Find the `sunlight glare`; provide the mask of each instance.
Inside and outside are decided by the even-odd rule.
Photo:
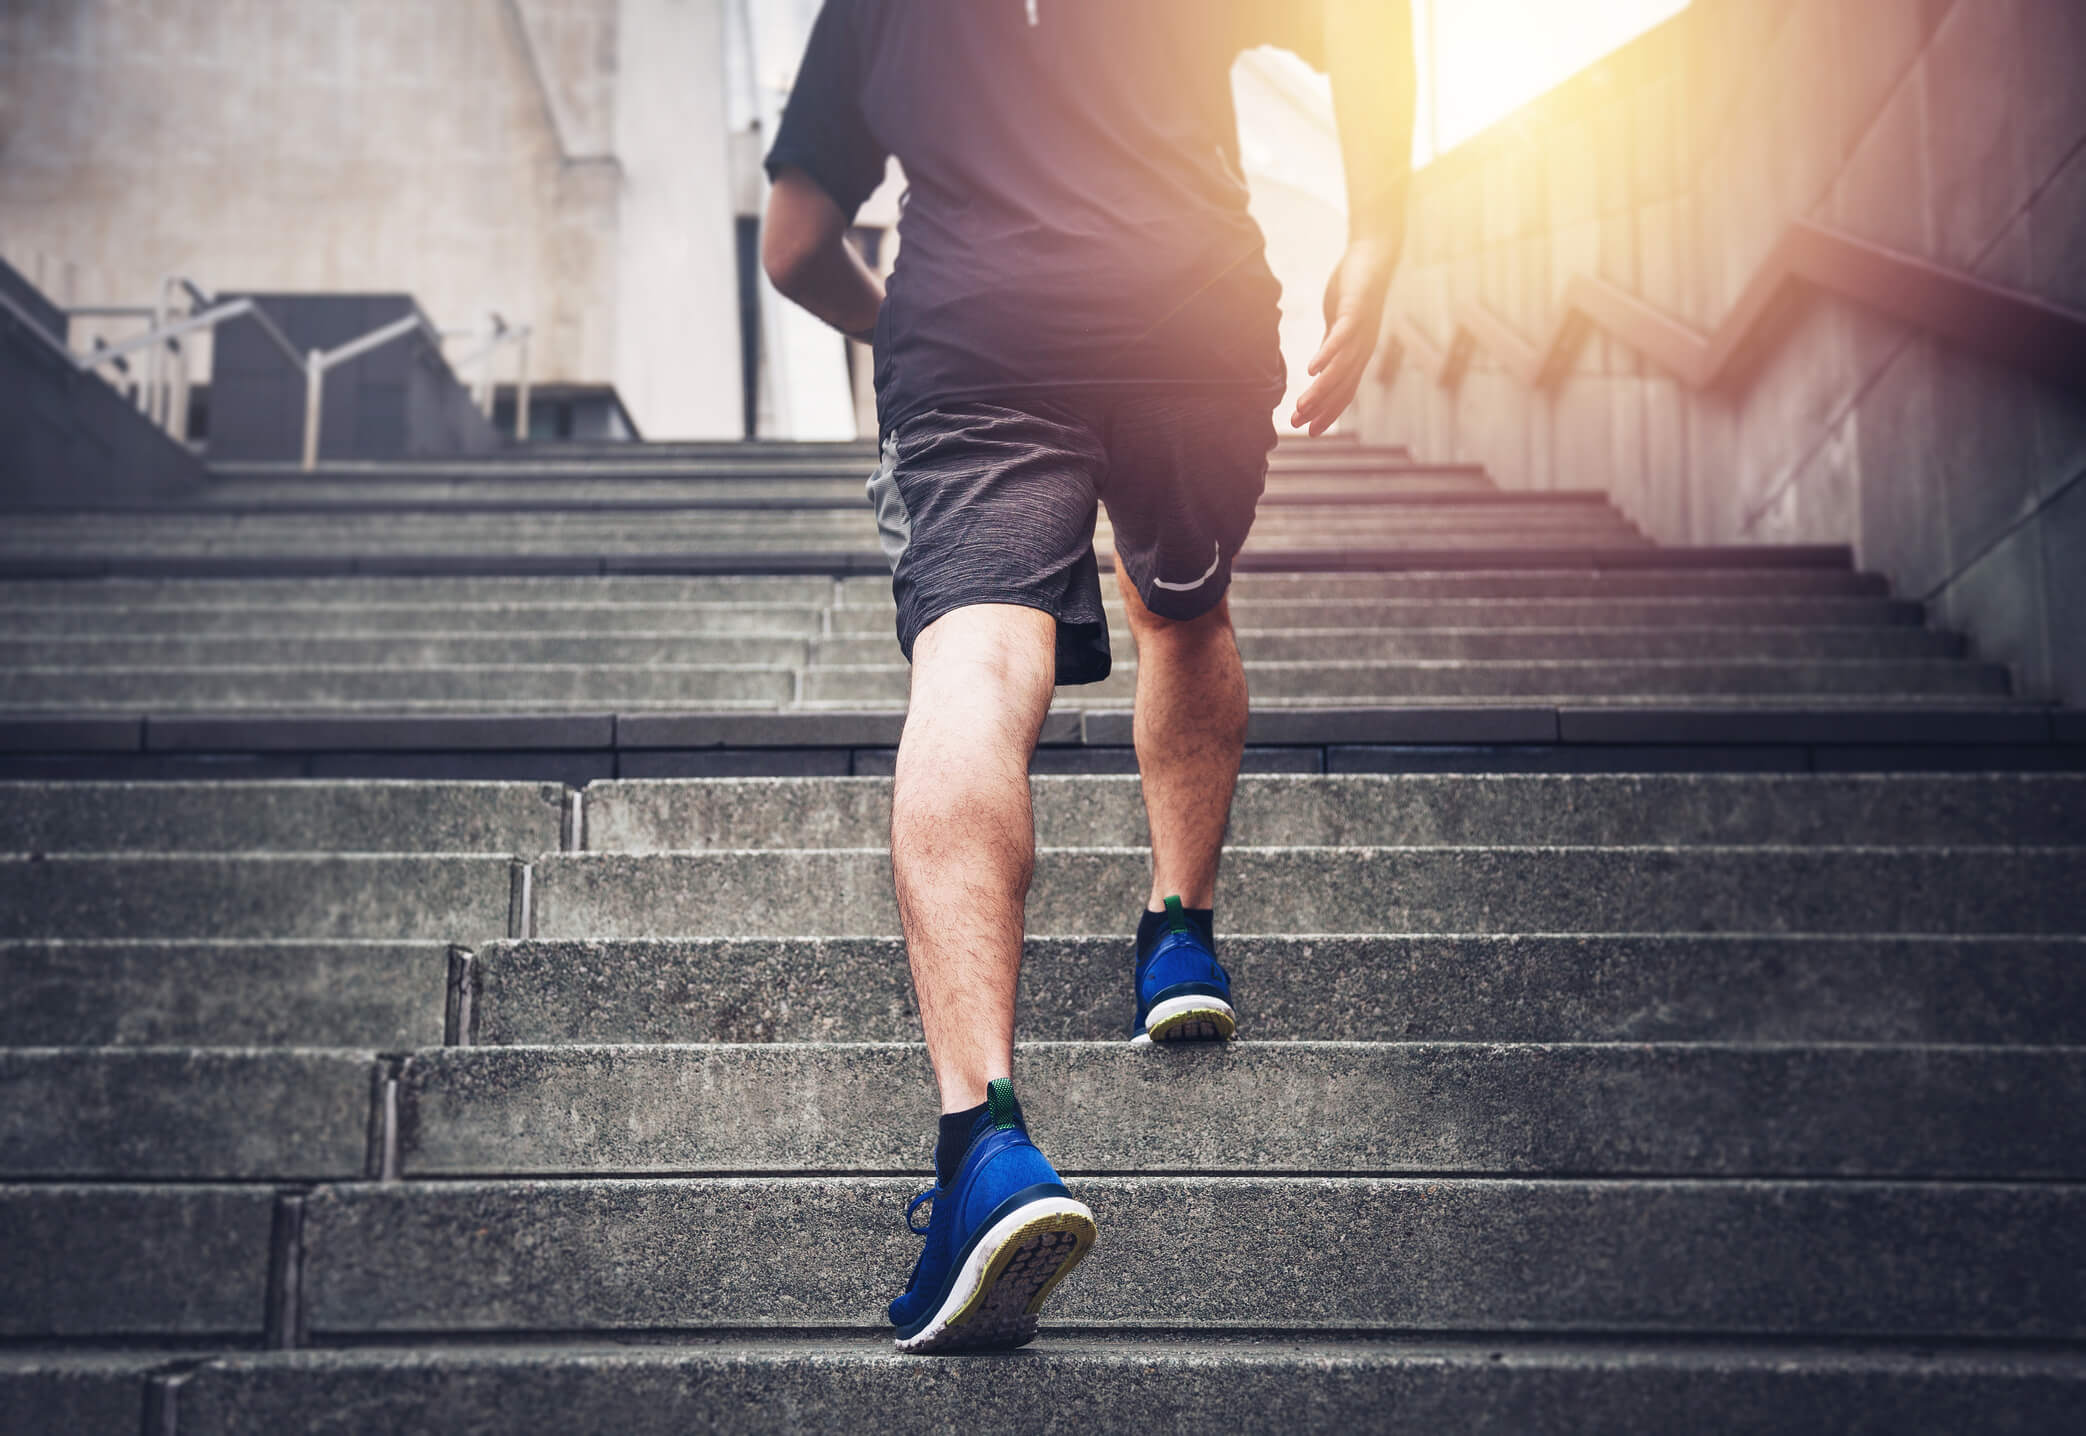
[[[1687,0],[1414,0],[1420,86],[1414,157],[1419,163],[1464,141],[1639,34],[1686,8]],[[1438,94],[1430,92],[1430,73],[1438,83]]]

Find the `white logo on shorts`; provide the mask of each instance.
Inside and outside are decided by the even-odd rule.
[[[1195,581],[1187,583],[1174,583],[1155,577],[1153,581],[1155,587],[1172,591],[1191,591],[1200,587],[1213,577],[1221,566],[1221,543],[1213,543],[1213,559],[1209,568]]]

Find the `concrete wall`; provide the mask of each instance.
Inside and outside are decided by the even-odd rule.
[[[213,290],[410,291],[443,327],[481,326],[489,309],[536,328],[531,365],[542,380],[616,381],[648,435],[735,436],[740,431],[730,201],[723,163],[704,146],[722,114],[721,0],[12,0],[0,6],[0,250],[68,303],[146,303],[163,273],[185,272]],[[678,281],[663,301],[662,271]]]
[[[1477,298],[1534,341],[1549,334],[1560,289],[1574,272],[1596,273],[1705,331],[1716,327],[1789,220],[1803,217],[2086,310],[2086,6],[2075,0],[1699,0],[1687,11],[1421,172],[1415,187],[1408,262],[1393,299],[1429,333],[1445,338],[1453,301]],[[1647,529],[1668,542],[1840,541],[2014,670],[2021,693],[2086,704],[2086,402],[1843,302],[1811,295],[1779,317],[1752,371],[1713,392],[1693,393],[1619,345],[1596,337],[1558,390],[1527,394],[1481,352],[1458,391],[1443,390],[1409,365],[1365,397],[1364,429],[1372,437],[1486,463],[1509,486],[1604,486]]]

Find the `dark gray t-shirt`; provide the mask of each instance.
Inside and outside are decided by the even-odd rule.
[[[1262,235],[1247,211],[1229,74],[1239,51],[1260,44],[1282,45],[1323,66],[1323,18],[1318,0],[825,0],[766,165],[805,171],[851,216],[882,180],[888,154],[900,157],[909,185],[899,227],[901,243],[875,340],[879,417],[885,430],[941,400],[1099,384],[1228,386],[1272,404],[1285,385],[1277,334],[1278,286],[1264,260]]]

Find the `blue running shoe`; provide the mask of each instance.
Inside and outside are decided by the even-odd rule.
[[[907,1208],[907,1225],[926,1240],[905,1293],[888,1306],[898,1349],[913,1354],[1024,1346],[1036,1334],[1040,1306],[1092,1246],[1097,1232],[1091,1211],[1073,1197],[1029,1138],[1010,1080],[1002,1078],[988,1084],[987,1109],[974,1127],[967,1150],[950,1184],[917,1195]],[[927,1227],[913,1226],[913,1211],[931,1200],[932,1209]]]
[[[1178,895],[1163,900],[1168,922],[1148,953],[1138,961],[1135,974],[1137,1004],[1132,1043],[1232,1039],[1236,1032],[1236,1015],[1231,1005],[1228,974],[1215,957],[1209,942],[1184,910]]]

